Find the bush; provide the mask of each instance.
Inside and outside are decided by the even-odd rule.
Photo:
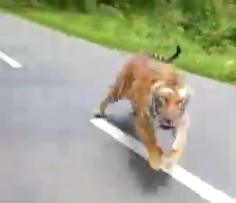
[[[236,82],[236,64],[225,65],[236,56],[236,12],[235,14],[236,6],[224,0],[123,0],[40,0],[41,5],[47,5],[46,12],[42,13],[33,12],[21,13],[20,15],[51,26],[74,35],[81,37],[110,46],[131,51],[147,50],[150,51],[158,51],[168,55],[170,50],[178,44],[182,46],[184,53],[178,63],[183,69],[220,80]],[[11,4],[15,0],[1,0],[6,3]],[[55,13],[58,8],[66,11]],[[65,23],[62,19],[67,19]],[[26,0],[19,0],[26,2]],[[86,12],[87,14],[80,14]]]

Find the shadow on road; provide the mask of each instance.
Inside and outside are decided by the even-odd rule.
[[[129,152],[128,156],[130,169],[131,169],[141,186],[145,194],[146,193],[156,193],[160,187],[164,187],[168,186],[168,182],[172,179],[169,175],[162,171],[157,172],[151,169],[146,161],[137,154],[134,152],[130,150],[128,150]],[[140,139],[135,132],[132,122],[133,121],[131,116],[129,115],[118,116],[116,115],[108,115],[106,120],[115,126],[116,126],[125,133],[128,135],[126,136],[131,136],[136,139],[140,141]]]
[[[135,173],[135,176],[140,183],[145,194],[146,193],[157,193],[159,188],[162,187],[167,187],[169,182],[171,178],[169,175],[162,171],[158,171],[158,172],[155,171],[150,168],[147,162],[134,152],[130,151],[129,162],[130,169]]]
[[[136,139],[137,140],[141,141],[139,137],[136,133],[133,124],[133,119],[131,115],[127,114],[123,115],[107,115],[107,118],[106,118],[108,122],[117,127],[123,132],[132,137]]]

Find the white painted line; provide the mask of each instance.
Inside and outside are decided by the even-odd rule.
[[[224,193],[219,190],[216,189],[210,185],[206,183],[199,178],[195,176],[188,172],[184,169],[179,166],[175,166],[172,170],[173,171],[167,171],[163,170],[170,175],[170,176],[189,188],[193,191],[201,196],[202,198],[207,200],[212,203],[236,203],[236,200],[230,197]],[[146,160],[147,160],[147,152],[142,143],[136,140],[130,136],[125,135],[120,129],[106,121],[107,120],[99,118],[95,118],[90,121],[94,124],[94,125],[101,129],[110,135],[115,139],[138,154]]]
[[[11,66],[13,67],[11,68],[22,68],[22,65],[18,63],[18,62],[11,58],[7,56],[7,55],[0,51],[0,59],[1,59],[7,63]]]

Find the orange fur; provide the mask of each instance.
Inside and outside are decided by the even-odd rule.
[[[175,69],[173,65],[161,62],[157,62],[146,56],[136,55],[129,60],[118,74],[115,83],[111,86],[107,97],[101,102],[99,110],[96,114],[98,116],[105,116],[105,111],[109,103],[112,103],[124,99],[129,100],[135,114],[134,121],[136,132],[141,137],[149,155],[148,162],[152,168],[158,170],[163,162],[163,158],[165,155],[159,145],[155,135],[155,130],[153,125],[151,116],[148,111],[150,104],[151,89],[155,83],[162,82],[161,86],[157,87],[156,91],[161,88],[167,87],[173,90],[173,94],[166,95],[165,102],[161,111],[165,118],[172,119],[179,111],[179,103],[180,97],[178,93],[178,89],[184,87],[185,84],[184,79]],[[182,152],[182,144],[180,141],[178,150],[174,150],[169,154],[173,158],[179,159]]]

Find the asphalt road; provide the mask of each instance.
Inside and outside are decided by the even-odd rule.
[[[117,52],[106,49],[94,44],[58,33],[23,20],[0,13],[0,50],[23,65],[22,68],[14,68],[0,59],[0,163],[0,203],[89,203],[98,202],[109,203],[132,202],[145,203],[159,202],[166,203],[200,203],[207,202],[195,193],[163,172],[152,172],[145,161],[133,152],[90,123],[92,112],[106,93],[107,86],[113,82],[116,73],[125,61],[126,57]],[[195,95],[189,109],[191,120],[188,141],[184,155],[180,163],[182,167],[214,187],[235,198],[236,194],[236,93],[235,87],[188,74],[189,83],[194,87]],[[125,103],[121,103],[109,109],[109,114],[120,119],[125,119],[126,129],[130,128],[130,121],[126,118],[129,106]]]

